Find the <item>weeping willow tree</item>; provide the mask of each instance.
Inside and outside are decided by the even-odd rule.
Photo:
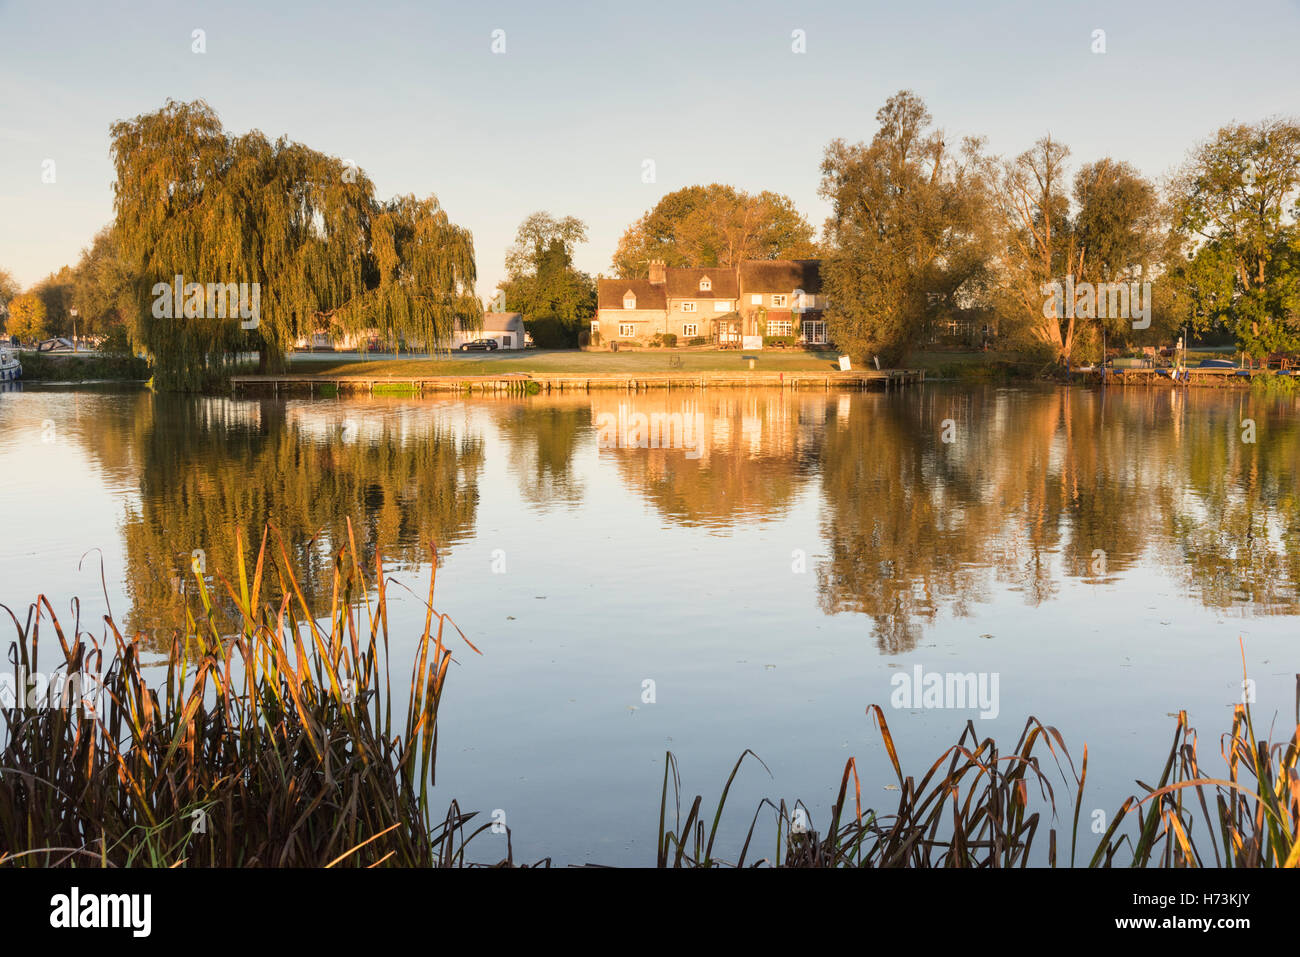
[[[264,371],[279,370],[293,341],[319,331],[401,338],[435,349],[449,342],[458,319],[476,322],[482,309],[473,292],[475,268],[471,233],[453,224],[435,199],[406,196],[376,201],[373,183],[356,167],[281,137],[273,143],[257,130],[238,137],[225,132],[215,112],[204,102],[179,103],[169,100],[162,109],[113,125],[111,150],[115,167],[115,223],[121,247],[139,274],[129,326],[134,343],[153,357],[157,389],[199,390],[227,372],[239,352],[257,350]],[[236,287],[246,311],[233,308]]]

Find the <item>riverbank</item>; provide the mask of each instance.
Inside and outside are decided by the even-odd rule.
[[[19,355],[23,372],[22,381],[32,382],[147,381],[152,373],[147,360],[134,357],[95,354],[87,355],[56,355],[31,352],[24,352]]]
[[[781,350],[622,350],[618,351],[530,350],[463,353],[434,356],[372,358],[364,354],[296,354],[290,358],[286,374],[294,376],[310,375],[326,378],[345,376],[390,376],[397,378],[492,376],[511,374],[556,375],[579,375],[677,373],[720,373],[748,371],[751,355],[757,372],[838,372],[838,353],[827,351]]]
[[[274,376],[234,376],[229,381],[234,393],[308,393],[331,398],[340,394],[401,395],[422,395],[428,392],[535,395],[543,393],[590,392],[596,390],[644,391],[653,389],[766,388],[829,391],[833,389],[856,389],[878,388],[890,391],[924,382],[925,372],[911,369],[838,372],[773,372],[741,371],[704,373],[700,372],[608,373],[592,374],[570,373],[549,375],[522,373],[507,373],[476,375],[407,376],[379,374],[330,376],[305,374]]]

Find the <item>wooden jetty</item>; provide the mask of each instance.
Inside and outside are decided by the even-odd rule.
[[[560,392],[589,392],[593,390],[612,389],[635,392],[657,389],[699,390],[703,389],[767,387],[800,390],[864,389],[879,388],[889,392],[925,381],[925,370],[897,369],[893,370],[764,372],[756,371],[583,374],[546,374],[512,373],[489,375],[448,375],[416,376],[291,374],[287,375],[246,375],[230,377],[231,388],[234,393],[317,393],[323,385],[341,394],[399,392],[403,394],[468,393],[516,395]]]
[[[1107,385],[1127,385],[1233,388],[1249,387],[1254,378],[1268,374],[1278,375],[1279,371],[1238,367],[1191,367],[1182,369],[1141,367],[1131,368],[1107,369],[1104,379]],[[1087,381],[1099,382],[1103,380],[1100,369],[1079,370]],[[1289,370],[1279,374],[1285,375],[1296,374]]]

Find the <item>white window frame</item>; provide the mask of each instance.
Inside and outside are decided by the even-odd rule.
[[[751,305],[760,306],[762,305],[762,294],[751,294]]]
[[[711,278],[704,277],[700,280],[699,287],[699,291],[703,292],[712,290]]]
[[[682,334],[684,338],[693,338],[698,337],[698,323],[684,323],[682,329]]]
[[[623,298],[623,309],[636,309],[636,298],[634,294],[628,293]]]
[[[694,301],[681,302],[681,312],[686,313],[693,313],[697,312],[697,305]]]
[[[793,332],[793,324],[792,320],[769,320],[767,323],[767,335],[772,336],[790,336]]]
[[[595,336],[599,335],[599,325],[600,325],[598,320],[592,320],[590,324],[590,330],[592,335]]]
[[[788,296],[785,294],[771,294],[771,305],[775,308],[783,308],[787,306],[788,300]]]
[[[715,300],[713,304],[713,308],[715,312],[729,312],[734,311],[732,300]]]
[[[631,338],[635,336],[635,328],[633,323],[619,323],[619,338]]]
[[[805,320],[801,325],[801,331],[805,342],[812,344],[826,344],[827,340],[826,335],[826,325],[824,320]]]

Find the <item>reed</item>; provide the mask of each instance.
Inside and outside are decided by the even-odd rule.
[[[432,562],[424,627],[415,644],[409,694],[395,701],[391,681],[386,577],[377,557],[371,582],[360,565],[349,522],[347,543],[335,556],[329,616],[314,617],[278,531],[268,526],[250,571],[242,538],[236,542],[236,567],[231,576],[195,574],[184,627],[176,632],[163,661],[143,661],[143,635],[125,636],[106,614],[103,643],[81,629],[79,604],[70,638],[46,597],[39,597],[22,621],[6,607],[18,633],[9,654],[20,692],[23,676],[38,673],[51,630],[57,642],[52,671],[79,682],[79,693],[51,708],[19,695],[3,712],[5,742],[0,753],[0,863],[31,866],[465,866],[470,842],[487,827],[453,803],[441,818],[431,814],[429,796],[436,760],[438,712],[452,655],[446,641],[453,637],[477,652],[453,621],[433,607],[436,562]],[[514,864],[508,837],[504,865]]]
[[[1078,831],[1088,764],[1086,745],[1077,772],[1060,732],[1030,717],[1011,753],[1001,753],[992,737],[980,740],[969,720],[957,743],[943,752],[918,780],[904,774],[883,711],[874,704],[869,708],[898,782],[898,804],[890,813],[863,808],[856,759],[847,761],[825,831],[813,830],[805,804],[761,801],[738,853],[726,860],[714,852],[718,829],[732,784],[750,751],[743,754],[731,771],[706,831],[704,800],[697,794],[683,820],[677,759],[670,751],[666,757],[660,814],[657,865],[661,867],[1028,867],[1035,841],[1046,831],[1046,866],[1080,864]],[[1227,777],[1207,777],[1199,761],[1196,734],[1181,711],[1170,754],[1155,785],[1137,782],[1144,795],[1128,797],[1110,821],[1086,867],[1300,867],[1300,769],[1300,679],[1297,675],[1295,730],[1281,742],[1257,738],[1248,703],[1236,706],[1231,730],[1222,737],[1221,754],[1227,765]],[[1073,799],[1068,862],[1061,859],[1063,834],[1058,829],[1057,792],[1040,759],[1046,749]],[[775,843],[770,857],[753,852],[757,822],[765,807],[775,812]],[[667,819],[671,778],[674,809],[671,828]]]

